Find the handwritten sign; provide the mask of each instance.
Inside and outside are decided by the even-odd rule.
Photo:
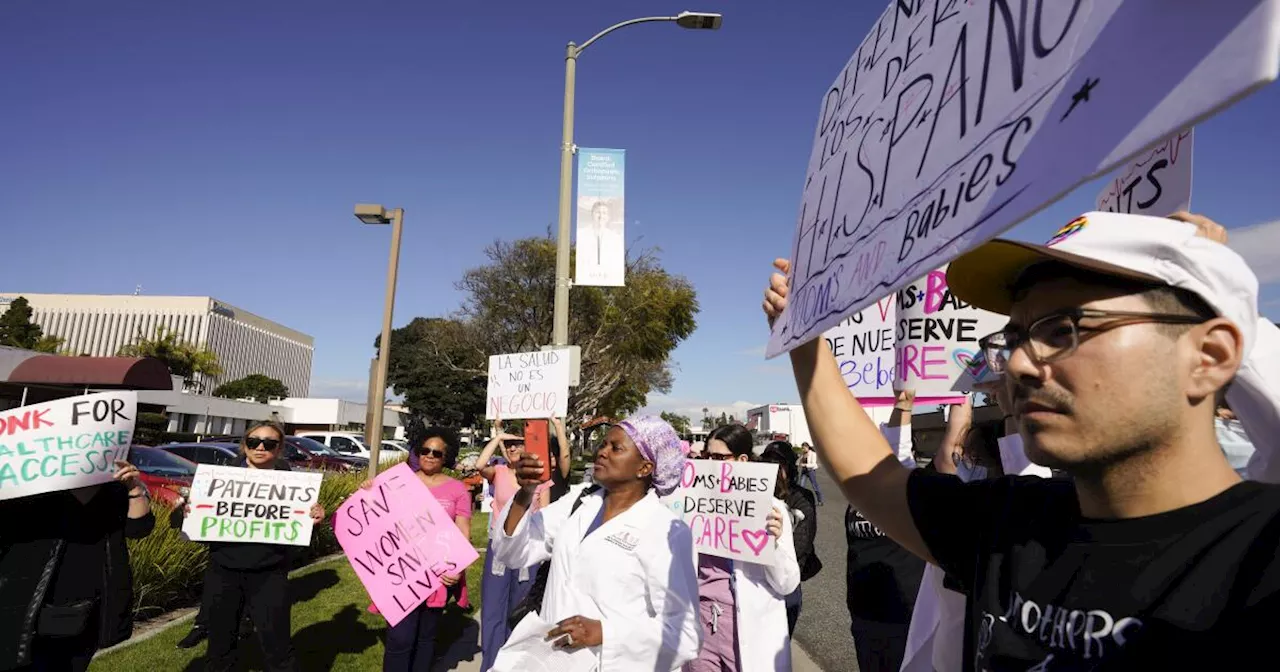
[[[190,514],[184,518],[182,530],[193,541],[261,543],[302,546],[309,545],[313,527],[309,509],[316,503],[323,474],[200,464],[197,469],[190,490]]]
[[[1097,210],[1102,211],[1163,217],[1181,210],[1190,210],[1192,180],[1193,129],[1187,129],[1173,135],[1150,150],[1139,155],[1119,172],[1107,185],[1097,199]]]
[[[100,484],[112,480],[116,470],[115,461],[127,459],[136,417],[137,395],[131,391],[85,395],[0,411],[0,500],[9,499]]]
[[[566,349],[551,350],[489,356],[487,399],[487,419],[544,419],[552,415],[567,416],[568,389],[570,374],[570,352]]]
[[[688,460],[685,464],[680,487],[662,500],[691,527],[695,546],[699,553],[770,566],[774,560],[774,542],[766,529],[767,517],[771,509],[777,474],[777,464],[705,460]]]
[[[842,376],[851,393],[865,404],[892,403],[895,397],[894,389],[896,353],[895,348],[896,296],[890,295],[858,313],[844,320],[837,326],[825,332],[824,336],[836,359]]]
[[[979,339],[1002,328],[1008,321],[1007,317],[976,308],[956,298],[948,289],[945,267],[930,272],[923,278],[912,283],[897,293],[899,307],[896,331],[898,387],[915,390],[917,399],[951,395],[959,391],[971,391],[973,382],[986,376],[985,360],[979,357]],[[962,379],[969,389],[962,389]]]
[[[1154,0],[979,2],[955,0],[896,0],[892,1],[822,98],[792,247],[791,296],[786,312],[775,322],[766,354],[771,357],[809,341],[851,315],[1008,228],[1087,181],[1275,79],[1280,58],[1280,0],[1227,0],[1211,3],[1167,3]]]
[[[334,532],[348,559],[381,614],[394,626],[443,585],[441,576],[461,574],[479,555],[427,488],[406,464],[401,463],[379,475],[370,490],[359,489],[340,506],[334,517]]]

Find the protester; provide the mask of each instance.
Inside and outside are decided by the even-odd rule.
[[[549,488],[548,502],[554,502],[565,496],[570,488],[569,477],[571,473],[572,464],[570,446],[565,429],[564,421],[557,417],[551,417],[548,422],[554,432],[549,441],[549,454],[551,462],[551,484]]]
[[[494,424],[494,436],[484,447],[477,460],[482,477],[491,484],[493,497],[489,527],[489,544],[485,557],[481,591],[481,645],[482,649],[481,672],[485,672],[491,668],[497,653],[505,643],[510,634],[508,615],[523,599],[535,582],[539,566],[535,563],[513,567],[497,559],[493,551],[493,541],[501,524],[497,514],[503,509],[519,488],[515,472],[511,467],[524,451],[524,437],[504,432],[499,418]],[[539,506],[549,505],[552,482],[548,481],[540,486],[537,493]],[[505,463],[495,465],[488,463],[500,444]]]
[[[679,484],[685,461],[676,432],[656,416],[632,417],[610,428],[595,457],[595,481],[602,487],[582,491],[580,498],[567,497],[541,510],[530,511],[544,465],[537,456],[524,454],[515,466],[521,488],[498,516],[503,523],[492,543],[493,552],[508,566],[526,566],[549,560],[551,567],[538,616],[555,625],[546,635],[558,647],[576,651],[585,648],[598,658],[598,670],[649,672],[674,670],[697,656],[703,634],[698,622],[698,591],[691,532],[659,498],[671,493]]]
[[[1215,420],[1215,432],[1216,438],[1231,466],[1243,478],[1248,478],[1248,466],[1251,458],[1256,451],[1244,428],[1227,403],[1223,402],[1217,409]]]
[[[799,459],[802,481],[807,480],[809,484],[809,488],[813,491],[819,506],[825,505],[816,476],[819,467],[818,462],[818,455],[810,446],[806,441],[801,446],[801,454]]]
[[[952,476],[902,468],[847,388],[823,338],[790,353],[807,420],[824,459],[849,500],[901,544],[958,578],[970,599],[964,661],[977,669],[1252,669],[1270,656],[1272,626],[1280,616],[1280,487],[1241,481],[1213,437],[1215,404],[1229,385],[1255,394],[1257,381],[1233,379],[1250,352],[1257,329],[1257,279],[1237,253],[1197,235],[1197,226],[1148,217],[1092,212],[1072,222],[1045,246],[993,240],[950,263],[947,281],[957,300],[1011,317],[1006,328],[980,341],[990,367],[1004,378],[1028,458],[1069,473],[1071,481],[1016,476],[966,483]],[[772,321],[787,304],[789,263],[780,259],[765,298],[765,313]],[[1184,214],[1178,217],[1205,226],[1198,217]],[[959,511],[970,525],[954,525]]]
[[[867,672],[896,672],[902,663],[915,599],[921,583],[924,562],[890,538],[851,505],[845,511],[846,551],[846,604],[850,617],[850,632],[854,642],[859,670]],[[915,468],[911,422],[915,393],[909,389],[898,393],[888,422],[880,427],[881,434],[895,450],[898,462],[908,468]]]
[[[791,517],[794,548],[801,581],[807,581],[818,573],[822,566],[814,547],[814,540],[817,530],[816,504],[812,493],[799,485],[798,471],[795,458],[796,454],[792,445],[785,441],[774,441],[766,446],[760,456],[760,461],[779,465],[779,473],[774,498],[785,502]],[[789,635],[794,635],[796,623],[802,608],[803,594],[800,585],[785,598]]]
[[[113,481],[103,484],[0,501],[0,670],[86,670],[95,652],[130,638],[133,628],[133,581],[125,539],[139,539],[147,537],[155,525],[148,494],[134,465],[117,459]]]
[[[209,566],[205,574],[204,594],[208,597],[203,606],[208,624],[207,671],[218,672],[233,670],[237,665],[237,650],[242,617],[247,611],[262,648],[265,669],[273,672],[298,670],[298,664],[290,638],[290,613],[292,602],[289,595],[287,575],[297,547],[276,544],[209,542]],[[280,458],[285,436],[283,428],[272,420],[252,424],[241,442],[239,457],[230,467],[291,471],[289,464]],[[189,502],[181,501],[171,514],[170,523],[175,529],[181,529],[183,518],[189,511]],[[309,512],[316,525],[323,521],[326,513],[317,502]]]
[[[466,585],[461,573],[440,575],[442,585],[432,592],[422,604],[408,613],[395,625],[388,628],[383,659],[383,672],[428,672],[432,669],[439,620],[452,593],[461,607],[469,606]],[[458,434],[449,429],[438,427],[425,427],[415,422],[409,431],[408,444],[411,450],[406,462],[469,542],[472,511],[468,490],[462,482],[443,473],[444,468],[454,468],[459,450]],[[367,489],[372,488],[374,480],[367,480],[361,487]]]
[[[699,611],[703,629],[702,646],[697,659],[685,665],[684,672],[705,672],[769,670],[790,670],[790,635],[785,598],[800,587],[800,573],[786,503],[775,496],[766,528],[774,538],[775,548],[774,562],[770,565],[741,562],[705,554],[698,555]],[[707,458],[719,461],[752,461],[753,439],[751,432],[741,424],[723,425],[710,433],[706,442]]]

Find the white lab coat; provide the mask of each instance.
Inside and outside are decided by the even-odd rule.
[[[943,586],[944,572],[936,565],[926,564],[912,614],[901,672],[960,672],[963,668],[963,647],[966,597]],[[1020,435],[1015,434],[998,439],[1003,472],[1008,475],[1032,475],[1047,478],[1052,474],[1048,468],[1031,463],[1025,454]]]
[[[606,522],[588,536],[587,532],[603,508],[603,490],[584,497],[578,511],[569,516],[576,497],[563,497],[541,511],[526,514],[510,537],[501,526],[492,541],[496,559],[509,566],[528,566],[551,559],[547,585],[539,615],[550,624],[576,615],[602,622],[602,646],[592,648],[599,661],[597,669],[608,672],[667,672],[696,657],[701,645],[696,570],[690,529],[652,492],[623,513]],[[511,506],[510,502],[499,515],[505,521]]]
[[[800,571],[795,553],[791,519],[784,502],[774,497],[772,506],[781,513],[782,533],[777,539],[773,565],[733,561],[735,612],[738,642],[738,668],[740,672],[786,672],[791,671],[790,636],[784,599],[800,585]]]

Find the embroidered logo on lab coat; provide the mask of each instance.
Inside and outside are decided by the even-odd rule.
[[[639,542],[639,538],[626,531],[621,531],[606,537],[607,541],[627,551],[633,551]]]

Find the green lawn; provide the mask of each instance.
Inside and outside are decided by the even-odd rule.
[[[297,572],[289,581],[295,601],[292,613],[293,641],[302,670],[337,670],[366,671],[381,669],[385,619],[366,611],[370,601],[362,585],[344,557]],[[96,659],[89,669],[96,671],[119,671],[156,670],[192,672],[203,669],[205,644],[189,650],[176,649],[176,643],[189,632],[190,621],[172,627],[149,639]],[[460,642],[456,652],[466,657],[479,650],[475,640],[478,627],[472,615],[451,604],[442,620],[437,646],[437,657],[450,651],[450,646],[465,634],[471,641]],[[484,561],[482,557],[470,566],[466,574],[469,597],[474,609],[480,606],[480,581]],[[261,670],[261,654],[255,639],[241,641],[242,669]],[[487,537],[481,515],[473,520],[473,532],[479,526],[480,535],[472,537],[480,546]]]

